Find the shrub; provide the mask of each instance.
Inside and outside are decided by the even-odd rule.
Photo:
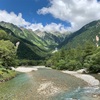
[[[5,67],[7,68],[7,67],[11,66],[15,66],[16,64],[15,65],[16,53],[16,48],[13,43],[8,40],[9,41],[0,40],[0,64]]]
[[[94,66],[90,66],[88,69],[89,72],[92,73],[99,73],[100,71],[100,65],[92,65]]]

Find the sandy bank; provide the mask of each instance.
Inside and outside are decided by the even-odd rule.
[[[83,80],[89,84],[87,85],[94,86],[99,85],[100,84],[99,80],[95,79],[96,78],[90,75],[85,74],[81,74],[77,72],[73,71],[63,71],[61,72],[66,73],[74,76]]]
[[[20,72],[26,72],[37,71],[39,67],[40,68],[47,68],[44,66],[35,66],[29,67],[21,66],[16,68],[12,67],[12,71],[13,70]]]

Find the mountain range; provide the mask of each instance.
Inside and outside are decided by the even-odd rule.
[[[64,35],[63,35],[59,33],[59,35],[55,35],[51,33],[45,32],[35,31],[33,32],[32,30],[20,27],[17,26],[11,23],[7,23],[2,21],[1,23],[0,21],[0,30],[1,32],[4,31],[3,34],[4,32],[8,35],[6,36],[10,38],[7,38],[16,45],[16,43],[20,45],[18,45],[17,54],[20,59],[33,59],[37,60],[45,58],[47,55],[48,54],[58,46],[64,39],[65,38]],[[40,35],[38,34],[41,33]],[[3,39],[2,37],[1,39]]]
[[[55,48],[60,48],[58,49],[64,48],[68,48],[77,47],[78,45],[82,45],[86,42],[88,41],[92,42],[97,46],[99,46],[100,44],[99,38],[100,36],[100,20],[96,21],[94,21],[82,27],[82,28],[75,32],[69,34],[67,31],[66,33],[54,32],[52,33],[44,31],[45,32],[39,31],[41,30],[32,31],[31,29],[27,29],[22,27],[19,27],[13,24],[5,22],[0,22],[0,32],[1,34],[0,39],[4,39],[6,40],[8,39],[16,45],[18,45],[17,52],[17,56],[21,59],[32,59],[39,60],[43,59],[51,53]],[[2,35],[3,33],[4,35],[4,36]]]

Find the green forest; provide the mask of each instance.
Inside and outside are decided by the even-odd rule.
[[[100,72],[100,47],[96,47],[93,43],[89,42],[87,42],[82,45],[77,46],[76,48],[62,49],[58,52],[57,52],[54,54],[48,59],[47,58],[46,65],[46,66],[51,67],[55,69],[62,70],[68,70],[72,71],[73,70],[77,70],[85,68],[87,69],[87,73],[96,73]]]

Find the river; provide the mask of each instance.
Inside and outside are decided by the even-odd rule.
[[[82,80],[70,75],[63,73],[60,71],[55,70],[51,69],[40,68],[38,71],[34,71],[27,73],[22,73],[18,75],[14,78],[9,81],[2,83],[0,83],[0,100],[100,100],[99,95],[100,97],[100,90],[99,86],[94,87],[90,87],[86,85],[88,84]]]

